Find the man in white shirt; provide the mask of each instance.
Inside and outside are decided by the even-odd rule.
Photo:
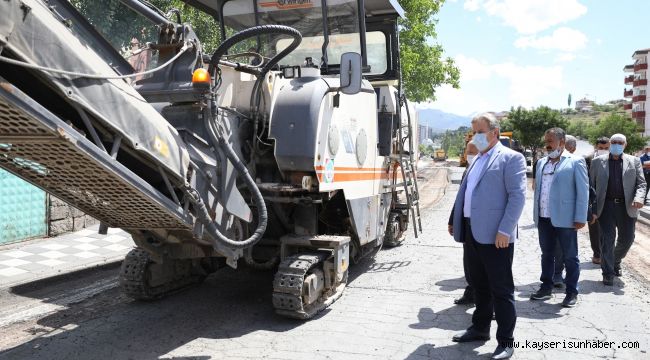
[[[546,300],[551,298],[555,265],[555,247],[559,244],[562,248],[563,258],[566,271],[566,296],[562,303],[563,307],[572,307],[577,303],[578,287],[578,281],[580,272],[578,255],[577,230],[585,226],[587,222],[587,213],[589,201],[589,182],[585,162],[568,154],[563,154],[565,142],[565,131],[559,128],[551,128],[545,132],[546,148],[548,155],[538,161],[534,202],[534,221],[538,228],[539,241],[542,254],[541,259],[542,269],[540,279],[542,283],[538,291],[531,295],[531,300]]]

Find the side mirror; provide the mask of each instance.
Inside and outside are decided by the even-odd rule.
[[[356,94],[361,90],[362,78],[362,59],[360,53],[350,52],[342,54],[340,61],[340,91],[345,94],[350,95]]]

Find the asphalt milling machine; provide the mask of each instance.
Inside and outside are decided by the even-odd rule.
[[[397,20],[405,14],[396,0],[184,0],[214,20],[222,40],[213,53],[206,53],[191,24],[185,23],[176,9],[166,13],[143,1],[122,0],[118,3],[83,0],[0,0],[0,166],[102,221],[100,231],[116,226],[130,233],[137,247],[128,253],[119,272],[122,291],[134,299],[151,300],[198,282],[224,266],[235,268],[243,262],[254,268],[277,269],[273,285],[273,306],[280,315],[302,319],[310,318],[342,295],[350,263],[375,254],[384,245],[394,246],[403,241],[409,222],[416,236],[421,229],[415,168],[415,128],[401,85]]]

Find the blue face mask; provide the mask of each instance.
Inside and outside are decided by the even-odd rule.
[[[488,148],[489,144],[486,133],[478,133],[473,136],[473,137],[472,141],[479,151],[482,152]]]
[[[615,156],[619,156],[623,154],[624,148],[624,146],[620,144],[611,144],[610,149],[610,153]]]

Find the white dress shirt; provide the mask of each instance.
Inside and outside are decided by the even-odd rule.
[[[471,207],[472,195],[475,188],[485,167],[487,165],[495,147],[492,147],[489,151],[483,154],[479,153],[472,163],[472,165],[467,174],[467,183],[465,192],[464,201],[463,213],[465,218],[470,218],[471,214]]]
[[[540,198],[539,202],[540,210],[539,216],[542,218],[550,218],[550,196],[551,186],[555,175],[555,171],[560,161],[553,163],[549,159],[545,165],[542,170],[541,185]]]

